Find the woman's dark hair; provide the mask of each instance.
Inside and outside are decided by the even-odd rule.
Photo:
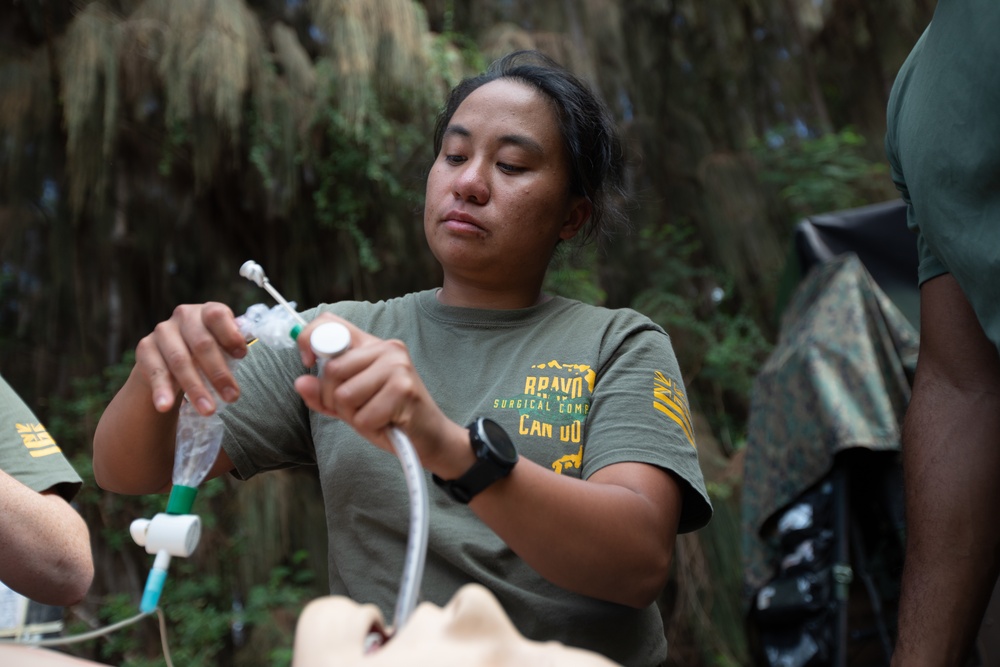
[[[627,223],[624,208],[624,156],[616,124],[604,103],[576,76],[550,58],[536,51],[516,51],[494,61],[483,74],[463,80],[450,92],[445,107],[437,119],[434,137],[435,156],[440,153],[445,131],[458,107],[471,93],[483,85],[499,79],[511,79],[533,87],[542,93],[553,103],[569,159],[571,194],[586,197],[592,204],[592,213],[582,238],[602,240]]]

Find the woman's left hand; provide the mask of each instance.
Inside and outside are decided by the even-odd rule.
[[[324,312],[312,321],[297,338],[303,364],[311,368],[318,360],[310,345],[310,338],[317,327],[326,322],[337,322],[347,327],[351,337],[350,348],[324,363],[319,376],[307,375],[296,379],[295,388],[310,409],[345,421],[361,436],[390,453],[394,451],[385,429],[391,426],[399,428],[411,439],[424,467],[449,479],[462,473],[472,462],[467,430],[449,419],[434,401],[416,370],[405,344],[398,340],[384,340],[369,334],[343,319]]]

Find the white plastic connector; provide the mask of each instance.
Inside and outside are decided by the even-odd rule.
[[[306,322],[301,317],[276,289],[271,285],[261,265],[252,260],[248,260],[240,267],[239,274],[263,288],[283,307],[287,310],[299,325],[305,326]]]
[[[255,283],[260,287],[263,287],[266,277],[262,266],[253,260],[248,260],[239,268],[239,275]]]
[[[175,515],[160,513],[151,519],[135,519],[130,526],[130,533],[135,542],[149,553],[154,554],[164,551],[172,556],[189,557],[195,550],[200,539],[201,527],[200,518],[196,515]]]

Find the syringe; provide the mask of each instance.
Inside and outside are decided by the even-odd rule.
[[[402,577],[394,615],[393,627],[397,632],[405,623],[415,608],[419,597],[426,557],[429,528],[429,504],[425,476],[418,457],[412,444],[406,435],[397,427],[388,427],[387,434],[402,465],[410,502],[409,533]],[[316,327],[310,337],[310,347],[318,359],[320,374],[326,361],[344,352],[350,347],[351,339],[349,330],[340,323],[326,322]],[[273,287],[259,264],[250,259],[241,266],[240,275],[265,288],[294,318],[301,325],[289,334],[296,338],[300,328],[306,325],[305,321]]]

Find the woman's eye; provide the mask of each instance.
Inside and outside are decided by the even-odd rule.
[[[444,159],[447,163],[452,165],[459,164],[465,161],[464,157],[460,155],[446,155]]]
[[[526,168],[514,166],[507,163],[498,162],[497,165],[498,168],[505,173],[513,174],[520,173],[524,172]]]

